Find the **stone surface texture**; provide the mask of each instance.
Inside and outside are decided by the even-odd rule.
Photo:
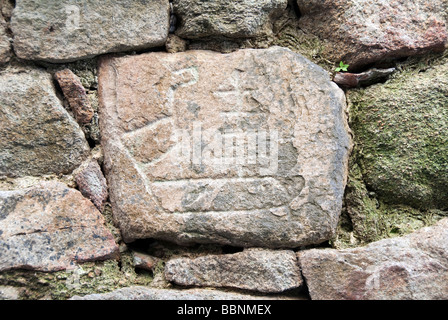
[[[427,227],[407,236],[379,241],[360,248],[343,250],[325,249],[315,249],[299,252],[300,265],[312,299],[335,300],[355,299],[366,300],[435,300],[448,298],[448,234],[448,219],[444,219],[432,227]]]
[[[10,39],[7,33],[7,24],[0,11],[0,64],[4,64],[8,62],[10,60],[11,56],[11,48]]]
[[[107,200],[108,196],[107,183],[105,178],[97,161],[92,159],[87,166],[75,175],[75,180],[81,193],[87,198],[91,200],[98,210],[102,211]]]
[[[213,37],[242,38],[264,36],[268,35],[272,33],[272,19],[279,16],[286,9],[288,0],[238,0],[228,1],[222,0],[212,1],[190,0],[173,0],[174,13],[179,20],[179,26],[175,33],[182,38],[193,39]]]
[[[448,59],[442,59],[424,72],[410,71],[402,73],[385,84],[372,86],[360,91],[349,91],[351,128],[354,132],[356,143],[362,150],[358,157],[364,181],[369,189],[377,193],[381,199],[389,203],[410,205],[416,208],[433,208],[444,209],[448,208],[448,93]]]
[[[7,286],[0,286],[0,300],[18,300],[19,298],[20,293],[20,289],[15,287]]]
[[[207,287],[222,287],[242,289],[262,292],[267,293],[277,293],[292,289],[299,288],[302,284],[302,278],[294,251],[282,250],[276,251],[272,250],[254,249],[246,249],[245,251],[233,254],[217,255],[211,255],[200,257],[194,259],[188,258],[179,258],[168,261],[165,266],[165,275],[166,279],[179,285]]]
[[[89,99],[87,95],[86,91],[81,82],[79,78],[69,69],[65,69],[59,71],[54,74],[54,77],[57,81],[75,116],[79,124],[85,124],[90,123],[94,115],[94,111],[92,107]]]
[[[396,71],[396,68],[380,69],[373,68],[361,73],[337,72],[334,77],[333,81],[339,85],[345,88],[352,88],[368,86],[379,82],[387,80],[388,77]]]
[[[24,190],[0,191],[0,271],[15,269],[24,269],[44,271],[56,271],[71,268],[76,263],[113,258],[117,256],[118,248],[111,233],[104,225],[104,219],[92,203],[83,197],[77,190],[71,189],[58,182],[44,182],[40,185]]]
[[[168,35],[169,25],[169,0],[141,0],[137,1],[129,0],[124,1],[106,0],[102,1],[86,0],[79,3],[70,0],[54,1],[17,0],[11,22],[11,27],[14,34],[14,50],[19,58],[31,60],[42,60],[52,62],[66,62],[89,57],[109,52],[117,52],[146,49],[152,47],[163,46]]]
[[[160,262],[161,264],[161,259],[152,256],[141,252],[137,252],[135,251],[132,253],[133,257],[133,261],[134,267],[141,269],[152,271]]]
[[[306,32],[316,35],[328,42],[327,54],[336,63],[343,61],[350,64],[350,69],[355,71],[372,63],[385,60],[444,50],[447,39],[447,33],[446,22],[443,15],[446,9],[446,3],[442,0],[429,1],[425,0],[408,1],[404,0],[392,1],[356,0],[297,0],[298,5],[301,15],[299,22],[300,28]]]
[[[256,296],[245,294],[205,289],[175,290],[173,289],[155,289],[144,287],[139,287],[134,287],[123,288],[109,293],[88,295],[83,297],[77,296],[72,297],[70,300],[261,300],[293,300],[292,298],[284,297]]]
[[[351,143],[345,116],[345,96],[324,70],[301,56],[287,49],[274,47],[266,50],[242,50],[227,55],[206,51],[191,51],[176,54],[152,53],[120,58],[112,57],[101,59],[99,75],[100,123],[105,160],[105,168],[114,215],[126,241],[142,238],[155,238],[184,244],[208,242],[240,246],[279,247],[294,247],[326,241],[334,234],[341,208],[347,168],[347,159]]]
[[[187,41],[173,34],[170,34],[167,39],[165,47],[167,52],[172,53],[183,52],[187,50],[188,46],[188,45]]]
[[[88,155],[90,148],[80,127],[63,107],[61,101],[57,98],[50,74],[36,69],[17,71],[11,71],[7,69],[0,74],[0,137],[0,175],[15,176],[33,175],[34,176],[52,173],[69,173],[78,166]]]

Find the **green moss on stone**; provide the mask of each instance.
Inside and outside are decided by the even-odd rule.
[[[317,64],[331,73],[333,72],[335,63],[327,59],[324,54],[324,46],[321,40],[317,37],[313,35],[307,34],[293,24],[285,26],[278,34],[274,42],[274,45],[285,47],[304,56],[313,62]]]
[[[448,216],[448,212],[436,209],[420,210],[411,207],[407,205],[398,205],[388,204],[377,198],[376,194],[368,191],[362,179],[361,171],[354,158],[351,158],[350,173],[346,190],[344,209],[340,221],[336,237],[331,242],[332,246],[336,248],[344,248],[355,247],[377,241],[382,239],[409,234],[423,227],[430,226],[434,224],[441,219]]]
[[[325,54],[325,43],[316,36],[306,33],[300,29],[298,22],[299,20],[291,6],[285,13],[285,14],[276,21],[274,25],[274,30],[275,36],[271,45],[275,45],[285,47],[304,56],[328,71],[333,74],[335,63],[339,63],[339,61],[336,62],[328,60]]]
[[[448,59],[443,59],[441,64],[431,66],[429,69],[419,69],[412,66],[404,69],[386,83],[373,86],[363,90],[354,90],[349,92],[348,97],[350,108],[350,124],[355,136],[357,158],[362,175],[368,189],[374,191],[387,204],[402,204],[421,209],[448,209]]]
[[[81,296],[93,293],[103,293],[112,291],[119,288],[135,285],[148,285],[152,282],[152,277],[149,273],[143,274],[137,274],[129,263],[129,259],[123,258],[119,262],[112,260],[102,262],[88,263],[81,264],[72,270],[50,273],[19,270],[4,272],[0,273],[0,285],[6,285],[24,289],[21,292],[20,299],[35,300],[40,299],[65,300],[75,295]]]
[[[70,270],[54,272],[42,272],[26,270],[16,270],[0,272],[0,286],[12,286],[20,289],[20,299],[33,300],[41,299],[62,300],[68,299],[75,295],[81,296],[94,293],[103,293],[110,292],[119,288],[137,285],[147,286],[151,284],[153,280],[153,273],[149,272],[137,272],[134,267],[133,256],[131,251],[122,242],[120,231],[114,224],[110,203],[106,203],[103,213],[106,222],[106,226],[112,233],[116,242],[120,244],[120,256],[119,260],[109,260],[85,263],[75,266]]]
[[[354,134],[355,145],[349,164],[349,177],[347,185],[343,210],[336,236],[331,242],[332,246],[338,248],[356,247],[386,238],[408,234],[422,227],[434,225],[438,220],[448,216],[447,206],[448,167],[448,132],[446,128],[448,121],[448,60],[446,52],[444,55],[430,55],[418,58],[411,58],[397,66],[398,71],[388,82],[367,88],[348,91],[350,124]]]
[[[71,63],[59,64],[53,64],[44,62],[40,62],[41,65],[46,68],[48,72],[53,73],[59,70],[62,70],[67,68],[71,70],[74,74],[78,76],[82,84],[88,92],[91,90],[96,90],[98,86],[98,70],[97,72],[98,64],[98,58],[94,58],[92,59],[82,60]]]

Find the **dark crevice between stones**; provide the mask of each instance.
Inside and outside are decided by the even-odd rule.
[[[170,3],[170,22],[169,33],[173,35],[179,26],[180,25],[179,20],[176,15],[175,16],[173,5],[171,0]]]
[[[244,251],[244,248],[240,247],[235,247],[228,245],[224,245],[222,248],[223,255],[224,254],[232,254]]]
[[[301,14],[300,9],[296,0],[289,0],[288,2],[288,6],[290,6],[295,14],[298,20],[299,18],[300,20]]]
[[[285,248],[285,250],[291,250],[297,253],[301,251],[313,249],[318,248],[327,248],[331,247],[330,242],[332,240],[328,240],[317,244],[313,244],[305,245],[291,249]]]
[[[128,248],[132,250],[133,251],[135,251],[147,253],[150,249],[157,241],[153,239],[138,239],[131,243],[127,244]]]
[[[308,286],[307,281],[302,272],[302,270],[299,260],[298,262],[303,283],[301,287],[295,290],[299,290],[298,293],[302,296],[306,297],[307,300],[312,300],[310,295]]]
[[[90,137],[90,135],[86,135],[86,139],[88,143],[90,148],[92,149],[95,148],[96,144],[95,140]]]
[[[149,277],[154,278],[155,274],[155,272],[139,268],[135,268],[135,272],[137,276]]]
[[[166,50],[166,48],[164,44],[163,46],[147,48],[142,49],[138,50],[134,50],[130,52],[125,52],[122,54],[127,56],[130,55],[138,55],[146,53],[155,52],[165,52]]]

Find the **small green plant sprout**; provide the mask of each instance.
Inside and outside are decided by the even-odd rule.
[[[344,63],[343,61],[340,61],[339,65],[340,66],[335,69],[336,72],[340,72],[342,71],[347,72],[348,70],[349,65]]]

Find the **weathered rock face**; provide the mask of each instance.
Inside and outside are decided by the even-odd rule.
[[[423,73],[407,72],[383,85],[373,86],[361,91],[353,91],[349,93],[351,116],[351,126],[362,152],[358,157],[364,180],[369,188],[374,191],[386,202],[406,204],[419,208],[448,208],[448,107],[448,63],[446,59],[444,64],[437,65]]]
[[[133,255],[133,263],[135,268],[143,269],[146,270],[153,271],[154,269],[157,265],[158,264],[162,262],[159,258],[148,255],[144,253],[134,251],[132,255]]]
[[[11,47],[10,40],[7,34],[6,29],[6,23],[3,18],[3,17],[0,11],[0,64],[2,64],[6,63],[10,60],[11,54]]]
[[[64,95],[68,102],[77,120],[81,124],[85,124],[90,123],[94,115],[94,111],[92,107],[89,99],[87,95],[86,91],[78,77],[69,69],[65,69],[59,71],[55,73],[54,77],[57,81],[62,90]]]
[[[43,71],[35,69],[22,72],[10,72],[6,71],[0,75],[0,137],[0,175],[12,176],[39,175],[50,173],[68,173],[78,166],[87,156],[90,149],[83,133],[79,126],[63,107],[60,100],[56,96],[50,75]]]
[[[337,72],[334,77],[333,81],[342,87],[347,88],[354,88],[358,87],[367,86],[383,81],[387,80],[387,78],[397,70],[395,68],[383,69],[374,69],[369,70],[365,72],[359,73]]]
[[[213,36],[217,37],[240,38],[254,37],[271,34],[272,32],[272,19],[279,15],[286,9],[288,0],[241,0],[227,1],[223,0],[213,1],[189,0],[174,0],[173,3],[174,12],[179,19],[179,27],[176,32],[178,36],[189,39],[193,39],[204,38]]]
[[[304,58],[287,49],[275,47],[267,50],[243,50],[225,55],[207,51],[192,51],[174,54],[153,53],[121,58],[106,58],[100,63],[99,86],[102,140],[105,157],[105,167],[114,214],[126,241],[141,238],[157,238],[182,243],[209,242],[241,246],[290,247],[323,242],[333,235],[341,209],[346,173],[346,163],[350,143],[344,114],[345,102],[343,93],[322,69]]]
[[[105,220],[91,202],[86,199],[77,191],[57,182],[47,182],[29,189],[12,191],[0,191],[0,271],[14,269],[27,269],[45,271],[54,271],[68,269],[75,263],[112,258],[118,253],[118,248],[111,233],[104,225]]]
[[[20,297],[19,296],[20,293],[18,288],[7,286],[0,286],[0,300],[16,300]]]
[[[401,0],[397,1],[347,0],[297,0],[301,15],[299,22],[300,27],[305,31],[316,35],[328,41],[328,55],[336,62],[343,61],[350,64],[350,70],[355,70],[372,63],[384,60],[409,56],[437,51],[443,51],[447,40],[447,33],[444,19],[442,15],[444,11],[442,2],[438,0],[434,1],[419,0],[415,1]]]
[[[101,1],[87,0],[78,5],[70,0],[56,1],[17,0],[11,22],[11,27],[14,34],[14,48],[16,53],[20,58],[32,60],[43,60],[51,62],[66,62],[110,52],[137,50],[164,45],[169,30],[169,0],[161,0],[118,1],[110,0]]]
[[[257,300],[261,299],[266,300],[280,300],[282,299],[291,300],[291,298],[285,297],[286,298],[279,297],[259,296],[255,296],[244,294],[203,289],[180,290],[164,289],[155,289],[144,287],[139,287],[130,287],[116,290],[116,291],[104,294],[93,294],[82,297],[78,296],[75,296],[69,300]]]
[[[311,299],[356,299],[417,300],[448,299],[448,234],[448,219],[443,219],[435,226],[421,229],[413,234],[400,238],[395,238],[379,241],[362,248],[343,250],[323,249],[316,249],[299,252],[299,258],[302,271],[307,283]]]
[[[224,287],[251,290],[268,293],[275,293],[282,292],[289,289],[299,288],[302,284],[302,279],[294,251],[283,250],[279,251],[254,249],[248,249],[239,253],[224,255],[212,255],[200,257],[195,259],[185,258],[179,258],[168,261],[165,267],[165,275],[166,279],[180,285],[210,287]]]
[[[107,183],[105,178],[97,161],[92,159],[87,166],[75,175],[75,180],[82,194],[87,198],[91,200],[98,210],[102,211],[107,200],[108,196]]]
[[[170,53],[183,52],[187,50],[187,41],[182,39],[174,34],[170,34],[167,39],[165,49],[166,47],[166,51]]]

